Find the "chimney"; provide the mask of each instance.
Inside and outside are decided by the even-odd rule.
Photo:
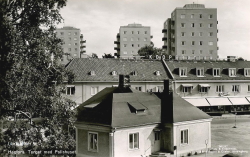
[[[161,97],[161,119],[162,123],[172,123],[173,121],[173,94],[172,90],[170,93],[169,84],[169,80],[164,80],[164,90]]]
[[[119,75],[119,88],[123,88],[124,86],[124,75]]]

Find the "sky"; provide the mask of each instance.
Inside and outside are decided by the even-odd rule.
[[[111,53],[113,54],[117,51],[114,51],[116,36],[119,31],[120,26],[125,26],[132,23],[138,23],[144,26],[151,26],[151,35],[153,35],[152,41],[156,47],[161,48],[163,44],[162,38],[163,36],[162,30],[164,21],[170,17],[172,11],[177,7],[182,7],[186,4],[196,3],[200,4],[204,4],[206,8],[217,8],[218,30],[219,30],[218,35],[219,40],[218,43],[219,50],[218,51],[219,58],[226,58],[226,56],[235,56],[242,57],[250,61],[250,5],[250,0],[68,0],[66,5],[60,12],[65,21],[57,27],[72,26],[80,29],[84,37],[86,47],[85,49],[87,54],[96,53],[100,58],[104,53],[108,54]]]

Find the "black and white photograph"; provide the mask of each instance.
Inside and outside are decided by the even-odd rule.
[[[250,157],[250,12],[250,1],[244,0],[107,0],[0,0],[0,157],[189,157]]]

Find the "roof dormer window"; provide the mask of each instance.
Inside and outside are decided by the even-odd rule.
[[[116,71],[112,71],[112,75],[117,75],[117,72]]]
[[[160,71],[156,71],[155,74],[155,75],[159,76],[160,75]]]
[[[213,76],[216,77],[220,77],[220,68],[213,68]]]
[[[196,68],[196,73],[197,77],[204,77],[204,68],[203,67],[201,68]]]
[[[187,68],[185,67],[180,67],[179,70],[179,76],[182,77],[187,77]]]
[[[250,77],[250,68],[244,68],[244,76],[246,77]]]
[[[228,69],[229,75],[229,77],[236,77],[236,68],[230,68]]]
[[[90,71],[90,75],[95,75],[95,71]]]

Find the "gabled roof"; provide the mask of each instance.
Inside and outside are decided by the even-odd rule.
[[[166,61],[166,63],[170,71],[173,75],[174,79],[179,80],[249,80],[249,77],[245,77],[244,74],[244,68],[250,68],[250,62],[248,61],[238,61],[234,62],[224,61]],[[204,71],[205,71],[204,77],[197,77],[196,72],[196,68],[198,67],[204,67]],[[181,68],[182,67],[186,67],[187,69],[187,77],[180,77],[179,74],[179,68]],[[235,77],[229,77],[228,72],[229,67],[230,68],[236,68],[237,76]],[[213,68],[219,68],[220,70],[220,77],[214,77],[212,71]]]
[[[75,74],[75,81],[95,81],[104,82],[113,81],[118,82],[119,74],[129,75],[130,75],[130,81],[162,81],[169,78],[164,67],[162,62],[159,60],[136,60],[138,61],[132,60],[113,59],[99,58],[77,58],[73,60],[67,65],[66,69],[70,70],[71,71]],[[118,74],[116,75],[112,75],[112,71],[116,71]],[[95,75],[90,75],[90,71],[94,71]],[[155,71],[160,71],[160,75],[156,75]],[[133,75],[134,70],[136,73],[136,75]]]
[[[104,89],[82,104],[77,108],[78,113],[77,117],[77,121],[81,121],[87,123],[103,125],[107,125],[111,127],[125,127],[141,125],[156,123],[160,123],[160,114],[161,116],[160,109],[161,103],[159,98],[153,94],[140,92],[141,91],[134,91],[134,89],[128,87],[121,90],[120,88],[116,87],[110,87]],[[134,113],[130,108],[129,103],[131,104],[140,104],[138,111],[143,107],[143,112]],[[89,108],[84,107],[92,104],[95,104],[93,108]]]

